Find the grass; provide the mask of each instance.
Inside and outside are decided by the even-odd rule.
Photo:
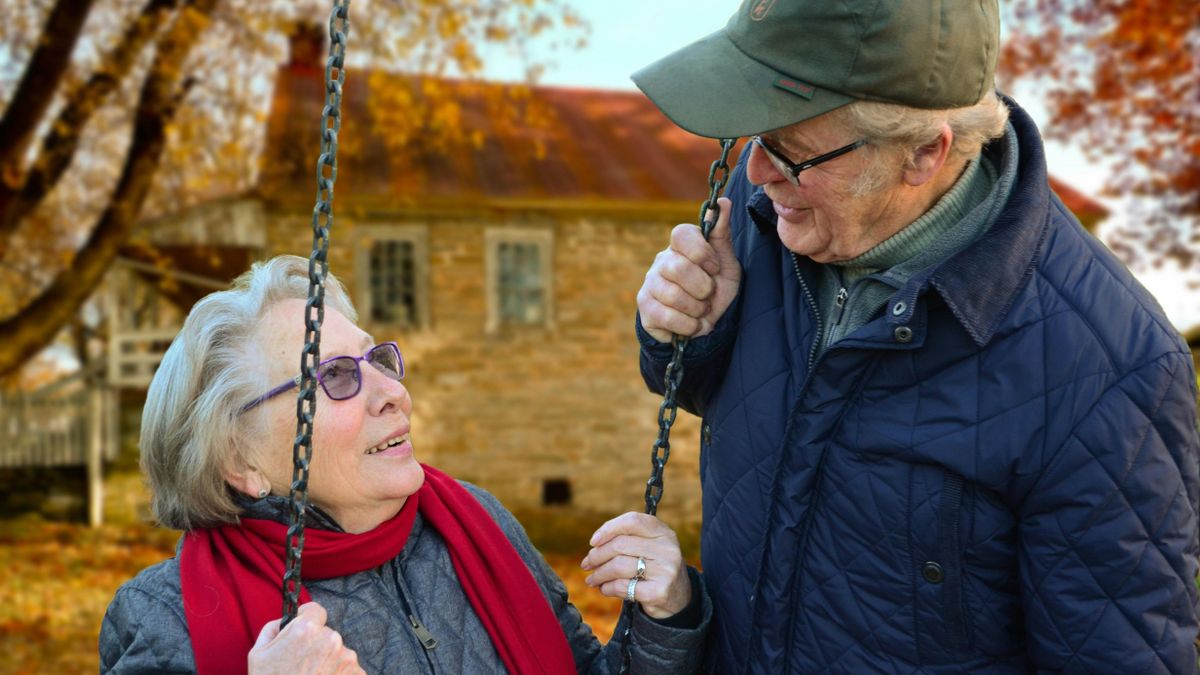
[[[26,517],[0,521],[0,568],[7,572],[0,579],[0,673],[95,673],[98,669],[97,638],[103,614],[117,587],[140,570],[174,554],[178,533],[145,524],[147,495],[136,473],[112,475],[106,481],[106,524],[98,528]],[[586,575],[579,567],[590,533],[605,519],[563,511],[549,514],[519,514],[532,539],[565,582],[571,599],[600,639],[607,642],[621,609],[621,601],[603,596],[583,583]],[[695,535],[684,533],[685,551]]]

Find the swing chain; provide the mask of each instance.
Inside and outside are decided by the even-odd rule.
[[[663,493],[663,473],[670,454],[669,435],[677,414],[676,394],[683,377],[683,356],[689,339],[676,335],[672,339],[673,351],[664,376],[665,389],[664,398],[659,410],[659,435],[652,448],[651,460],[652,470],[645,492],[645,513],[655,515]],[[719,158],[711,164],[708,178],[709,192],[708,198],[702,203],[699,212],[699,224],[706,241],[720,215],[720,207],[718,200],[730,176],[728,157],[737,139],[720,139],[721,153]],[[634,602],[626,601],[623,606],[621,621],[624,625],[622,644],[622,659],[620,674],[629,673],[631,657],[631,638]]]
[[[672,356],[668,364],[665,375],[665,395],[658,414],[659,435],[653,446],[651,458],[652,470],[645,492],[646,514],[655,515],[663,492],[663,473],[670,451],[669,435],[677,413],[676,393],[683,376],[682,356],[689,341],[686,337],[674,336]],[[708,178],[709,196],[700,206],[699,219],[701,229],[706,241],[720,214],[720,206],[717,201],[729,178],[728,156],[736,139],[721,139],[722,152],[719,158],[711,164]]]
[[[337,175],[337,137],[341,124],[341,102],[345,73],[343,68],[347,33],[349,29],[348,12],[350,0],[334,0],[329,22],[330,47],[325,72],[325,101],[321,122],[321,152],[317,162],[317,194],[311,222],[313,239],[308,271],[309,285],[305,314],[306,335],[301,357],[301,381],[297,404],[297,433],[293,447],[293,473],[290,488],[291,517],[287,535],[287,559],[283,582],[283,627],[297,615],[301,583],[301,560],[304,543],[304,521],[309,501],[307,491],[312,448],[313,423],[316,411],[316,369],[320,361],[320,335],[324,314],[325,281],[328,273],[329,233],[334,221],[333,214],[334,185]]]

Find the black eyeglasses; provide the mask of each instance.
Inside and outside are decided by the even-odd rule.
[[[751,141],[762,149],[775,168],[794,186],[799,186],[798,174],[803,171],[846,154],[868,143],[866,139],[859,140],[829,152],[800,163],[792,162],[760,136],[754,136]]]
[[[373,347],[360,357],[346,355],[333,357],[320,362],[316,370],[316,379],[331,400],[344,400],[354,397],[360,392],[362,383],[361,362],[366,361],[387,377],[399,382],[404,376],[404,365],[398,345],[394,342],[385,342]],[[242,407],[239,412],[243,413],[276,396],[300,385],[301,377],[297,376],[273,389]]]

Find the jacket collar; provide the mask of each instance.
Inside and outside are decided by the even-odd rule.
[[[909,307],[927,285],[937,290],[956,318],[980,348],[988,343],[1014,303],[1017,294],[1034,271],[1038,253],[1047,231],[1050,197],[1043,145],[1034,122],[1014,101],[1002,95],[1010,110],[1010,123],[1015,131],[1019,157],[1016,176],[1008,200],[994,224],[979,240],[928,273],[914,275],[907,287],[899,290],[897,295],[906,297]],[[760,235],[778,243],[775,214],[770,200],[760,186],[752,195],[746,207]],[[888,317],[903,321],[912,317]],[[1004,143],[1003,137],[993,143]]]
[[[241,517],[274,521],[280,523],[289,524],[291,520],[291,501],[289,496],[273,495],[260,499],[254,499],[244,494],[231,489],[235,503],[242,509]],[[309,528],[339,532],[344,531],[332,516],[315,504],[309,502],[305,512],[305,527]]]
[[[1010,121],[1016,133],[1019,159],[1016,176],[1008,199],[995,223],[979,240],[940,266],[930,278],[930,284],[937,289],[977,346],[982,347],[989,342],[1014,303],[1018,293],[1034,272],[1042,244],[1048,231],[1050,194],[1043,144],[1035,124],[1026,112],[1005,96],[1005,103],[1010,107]]]

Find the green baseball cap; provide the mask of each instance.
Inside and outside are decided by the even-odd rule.
[[[999,45],[998,0],[744,0],[724,28],[636,72],[631,79],[675,124],[698,135],[716,138],[743,137],[781,128],[825,113],[858,99],[895,103],[922,109],[944,109],[975,105],[992,86]]]

